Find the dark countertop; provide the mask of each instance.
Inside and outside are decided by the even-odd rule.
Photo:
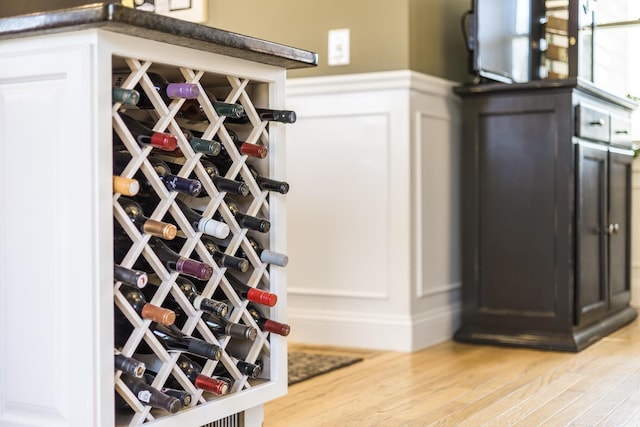
[[[629,98],[618,95],[603,89],[592,83],[583,79],[575,78],[560,79],[556,80],[550,79],[536,80],[523,83],[516,83],[510,84],[494,82],[472,85],[458,86],[453,89],[455,93],[464,98],[474,96],[495,93],[507,93],[546,89],[560,89],[565,88],[570,90],[577,89],[589,94],[609,101],[631,110],[635,110],[638,106],[637,102]]]
[[[148,12],[128,8],[116,3],[96,3],[89,5],[54,11],[30,14],[0,19],[0,40],[93,28],[99,28],[110,31],[225,55],[290,69],[317,66],[317,53],[312,52],[206,26]]]

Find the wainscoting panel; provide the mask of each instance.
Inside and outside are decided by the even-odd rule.
[[[298,112],[298,121],[287,129],[287,177],[292,187],[287,196],[288,218],[288,323],[292,325],[291,342],[404,351],[414,351],[451,338],[458,324],[460,298],[459,187],[459,106],[450,82],[410,71],[390,72],[294,79],[287,81],[287,107]]]

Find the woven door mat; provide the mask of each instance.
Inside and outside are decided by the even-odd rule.
[[[295,351],[288,353],[288,384],[292,385],[314,377],[323,374],[354,364],[363,360],[362,358],[349,356],[324,354]]]

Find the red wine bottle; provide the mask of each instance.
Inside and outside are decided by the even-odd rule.
[[[229,283],[240,297],[256,303],[272,307],[277,303],[277,295],[269,292],[253,288],[242,282],[234,276],[230,274],[225,275]]]
[[[254,319],[258,325],[263,331],[268,332],[274,333],[283,336],[288,336],[290,332],[290,325],[271,320],[264,316],[260,308],[256,305],[250,302],[247,306],[247,311]]]
[[[148,281],[148,277],[146,272],[138,270],[130,269],[114,263],[114,280],[118,281],[141,288],[145,287]]]
[[[142,379],[124,374],[120,377],[124,383],[138,399],[141,402],[154,408],[160,409],[171,413],[175,413],[179,411],[182,405],[178,399],[174,397],[166,395],[159,390],[149,385]]]
[[[201,318],[210,329],[215,333],[253,342],[257,336],[257,330],[250,326],[230,321],[224,317],[204,313]]]
[[[160,221],[151,219],[145,216],[143,209],[136,201],[123,197],[121,197],[117,200],[133,224],[137,227],[140,232],[170,240],[176,237],[177,229],[175,225]]]
[[[160,239],[156,237],[151,237],[148,243],[151,248],[168,270],[177,272],[203,280],[209,280],[213,273],[213,268],[208,264],[187,258],[180,255],[171,249]]]
[[[138,288],[125,284],[121,284],[119,290],[125,298],[134,309],[142,318],[147,319],[166,325],[171,325],[175,322],[176,315],[174,311],[151,304],[147,302],[143,293]]]
[[[132,376],[137,378],[141,378],[144,373],[146,368],[144,363],[134,358],[126,356],[116,349],[114,349],[114,367],[116,370],[120,370],[124,373]]]
[[[235,141],[234,144],[240,154],[241,155],[245,155],[251,157],[255,157],[260,159],[264,159],[268,153],[268,149],[266,146],[247,142],[243,141]],[[224,144],[221,143],[221,148],[220,152],[217,157],[221,159],[229,159],[231,158],[227,149]]]
[[[220,379],[215,378],[202,374],[202,366],[183,353],[177,359],[176,364],[193,384],[197,388],[220,395],[227,394],[229,387],[228,382]],[[136,357],[144,361],[147,367],[147,371],[157,374],[162,367],[163,363],[156,354],[136,354]],[[171,387],[181,387],[176,378],[172,376],[167,379],[165,384]]]
[[[144,146],[150,145],[165,151],[172,151],[176,149],[177,145],[177,140],[175,136],[167,133],[156,132],[144,125],[134,118],[124,113],[120,112],[118,113],[136,141],[139,145]],[[114,131],[114,143],[123,144],[118,134]]]

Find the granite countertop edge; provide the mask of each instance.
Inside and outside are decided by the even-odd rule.
[[[89,5],[66,9],[17,16],[0,19],[0,40],[50,34],[92,28],[101,28],[106,30],[172,44],[249,60],[260,63],[291,69],[317,66],[318,57],[316,53],[232,32],[148,12],[131,9],[116,3],[95,3]]]

